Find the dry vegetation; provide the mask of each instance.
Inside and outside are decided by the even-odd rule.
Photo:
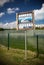
[[[25,57],[24,50],[19,49],[15,49],[11,48],[8,50],[7,47],[6,47],[2,45],[0,45],[0,65],[44,65],[44,55],[42,54],[38,56],[40,57],[36,58],[36,53],[28,50],[27,53],[27,59],[25,61]]]

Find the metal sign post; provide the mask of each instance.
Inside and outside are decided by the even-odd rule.
[[[25,59],[27,59],[27,44],[26,41],[27,43],[26,34],[26,30],[25,32]]]
[[[9,49],[9,32],[8,34],[8,51]]]
[[[39,55],[39,51],[38,40],[38,34],[37,36],[37,58]]]
[[[26,41],[27,43],[26,39],[27,41],[26,36],[26,30],[33,30],[34,29],[35,31],[34,19],[34,12],[32,11],[29,12],[29,11],[25,12],[16,13],[16,17],[17,27],[16,29],[19,30],[24,30],[25,32],[25,59],[27,59],[27,44]]]

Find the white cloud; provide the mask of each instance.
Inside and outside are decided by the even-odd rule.
[[[3,28],[3,24],[1,22],[0,24],[0,28]]]
[[[8,14],[15,13],[15,8],[8,8],[7,11]]]
[[[4,28],[7,29],[5,28],[9,29],[16,28],[16,21],[12,21],[14,22],[8,23],[3,24],[3,28]]]
[[[15,11],[19,11],[19,8],[8,8],[7,11],[8,14],[15,13]]]
[[[14,2],[14,0],[0,0],[0,6],[3,6],[6,2],[10,2],[8,1]]]
[[[8,0],[0,0],[0,6],[1,6],[5,5],[3,4],[10,1]]]
[[[34,10],[35,18],[35,20],[40,20],[44,19],[44,4],[42,4],[42,8],[38,10]]]
[[[15,11],[21,10],[19,8],[15,8]]]
[[[6,14],[3,12],[1,12],[0,14],[0,18],[1,17]]]

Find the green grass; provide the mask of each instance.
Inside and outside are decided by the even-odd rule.
[[[27,59],[25,60],[24,50],[18,49],[9,48],[11,49],[9,50],[6,49],[8,48],[2,45],[0,45],[0,65],[44,65],[44,55],[42,54],[38,56],[40,57],[36,58],[36,53],[29,50],[27,52]]]

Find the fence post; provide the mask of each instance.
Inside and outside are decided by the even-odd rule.
[[[39,55],[39,51],[38,40],[38,34],[37,36],[37,58]]]
[[[8,34],[8,51],[9,49],[9,32]]]
[[[27,41],[26,36],[26,30],[25,32],[25,61],[27,58],[27,44],[26,41],[27,43],[26,39]]]

